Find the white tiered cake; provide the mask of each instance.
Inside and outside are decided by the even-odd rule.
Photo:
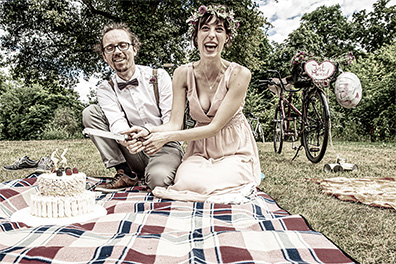
[[[67,166],[67,161],[64,156],[67,150],[66,148],[61,156],[61,160],[56,157],[57,148],[51,155],[51,161],[45,168],[45,172],[37,178],[38,190],[32,187],[31,191],[30,200],[27,201],[30,206],[18,210],[11,215],[11,221],[18,222],[23,222],[29,226],[50,225],[63,225],[82,222],[94,219],[106,215],[107,211],[103,206],[96,204],[95,199],[96,197],[95,192],[86,191],[86,174],[78,172],[77,168],[72,169]],[[59,167],[57,166],[59,161]]]
[[[86,175],[73,168],[73,174],[70,168],[65,171],[58,170],[56,173],[47,173],[40,175],[37,181],[39,189],[39,193],[33,194],[31,195],[30,206],[30,213],[35,216],[41,217],[54,218],[71,217],[89,213],[93,211],[95,206],[95,193],[85,190],[86,180]]]

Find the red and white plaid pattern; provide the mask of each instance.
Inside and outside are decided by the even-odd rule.
[[[278,206],[267,194],[260,192],[248,203],[240,205],[227,205],[221,204],[184,202],[159,199],[146,192],[144,186],[135,187],[124,192],[102,195],[96,201],[107,209],[107,215],[90,221],[63,226],[49,225],[30,227],[22,223],[9,221],[12,213],[27,206],[26,199],[36,179],[36,174],[25,179],[4,183],[0,187],[0,263],[355,263],[351,259],[321,233],[310,230],[302,216],[289,214]],[[94,187],[105,180],[88,178],[89,185]]]

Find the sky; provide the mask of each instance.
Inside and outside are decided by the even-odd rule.
[[[341,7],[342,14],[349,17],[355,12],[365,9],[368,13],[373,10],[373,4],[378,1],[374,0],[303,0],[278,0],[278,4],[275,0],[255,0],[260,6],[260,11],[262,11],[264,15],[274,27],[268,32],[270,41],[274,41],[280,43],[285,39],[286,39],[289,33],[298,28],[302,15],[309,13],[321,6],[329,6],[339,4]],[[396,5],[396,0],[391,0],[388,4],[388,6]]]

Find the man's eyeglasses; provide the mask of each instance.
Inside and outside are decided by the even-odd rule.
[[[130,43],[125,42],[121,42],[115,45],[111,44],[103,48],[103,52],[108,53],[106,54],[111,54],[115,52],[116,48],[118,47],[119,50],[122,51],[128,50],[130,45],[133,45]]]

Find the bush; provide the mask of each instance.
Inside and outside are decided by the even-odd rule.
[[[274,114],[273,104],[277,102],[271,94],[271,99],[264,97],[267,95],[264,91],[260,93],[255,88],[250,87],[247,92],[243,112],[248,119],[250,113],[255,116],[259,117],[260,122],[262,125],[266,138],[272,131],[272,122]]]
[[[55,111],[54,116],[50,123],[46,124],[46,125],[41,138],[44,139],[63,139],[78,138],[82,138],[81,127],[80,123],[76,117],[74,112],[68,107],[60,107]]]
[[[64,130],[70,134],[68,137],[75,134],[81,124],[81,120],[82,103],[78,101],[78,97],[70,90],[59,87],[57,90],[49,90],[37,84],[30,86],[19,85],[15,83],[6,87],[0,97],[0,139],[5,140],[30,140],[43,138],[43,133],[47,128],[47,136],[52,133],[46,126],[51,123],[52,131]],[[67,107],[67,109],[56,111],[59,107]],[[57,117],[53,120],[56,113]]]

